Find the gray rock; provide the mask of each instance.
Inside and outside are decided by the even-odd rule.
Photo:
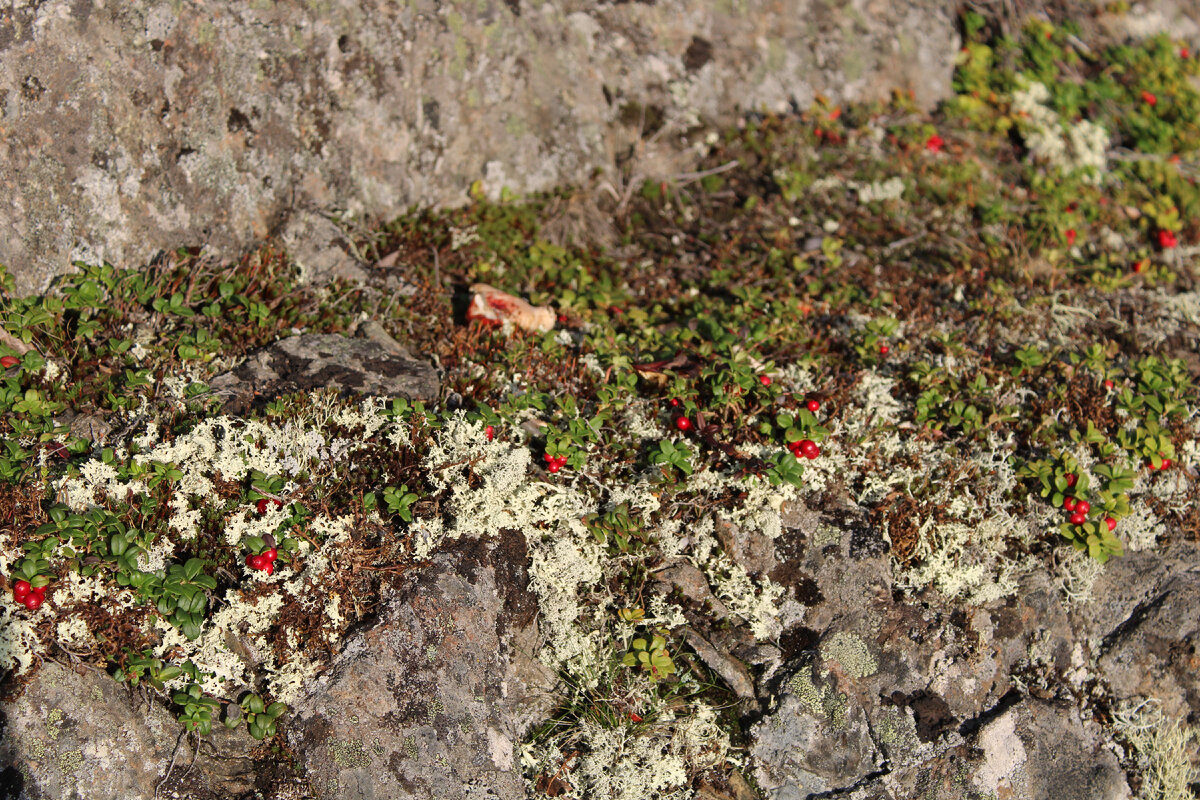
[[[225,408],[232,413],[243,413],[253,405],[283,394],[330,387],[346,392],[429,401],[438,397],[439,382],[435,368],[426,362],[400,355],[369,339],[353,339],[337,335],[307,334],[283,339],[254,353],[236,368],[209,381],[210,388],[225,399]]]
[[[472,181],[482,179],[487,193],[535,191],[585,179],[600,166],[617,194],[625,189],[615,162],[633,153],[634,180],[685,171],[696,157],[687,134],[706,122],[729,122],[736,112],[809,105],[817,92],[840,102],[886,97],[895,88],[911,88],[926,107],[948,95],[957,41],[953,3],[941,0],[814,2],[675,0],[599,3],[576,0],[483,0],[479,2],[360,0],[290,3],[47,0],[18,3],[0,19],[0,106],[5,132],[0,148],[1,227],[0,260],[13,270],[20,293],[38,290],[76,258],[137,265],[159,250],[202,244],[217,257],[229,256],[264,236],[282,236],[309,272],[343,273],[353,268],[332,218],[355,222],[397,215],[413,204],[461,204]]]
[[[152,800],[160,783],[159,798],[185,797],[200,800],[234,797],[253,790],[257,769],[248,754],[254,744],[244,727],[232,732],[217,724],[196,753],[178,721],[165,708],[132,694],[105,673],[90,670],[80,674],[53,662],[44,663],[18,698],[3,704],[3,735],[0,741],[0,785],[5,797],[15,800]]]
[[[821,666],[816,659],[806,658],[798,662],[784,686],[778,706],[753,728],[751,752],[756,766],[754,774],[759,786],[771,800],[799,800],[823,792],[847,789],[859,783],[882,765],[883,757],[872,738],[866,712],[854,692],[843,690],[841,676]]]
[[[1013,796],[1062,800],[1124,800],[1131,795],[1116,756],[1104,746],[1099,728],[1094,722],[1081,720],[1077,709],[1026,699],[981,727],[973,743],[982,756],[973,766],[972,785],[981,792],[999,795],[1006,787]]]
[[[1191,718],[1200,713],[1200,657],[1196,654],[1200,643],[1200,569],[1174,575],[1138,606],[1102,640],[1096,665],[1097,672],[1107,683],[1114,697],[1120,701],[1152,697],[1160,701],[1162,710],[1171,718]]]
[[[461,539],[453,551],[436,554],[429,565],[408,573],[384,602],[377,624],[351,638],[329,672],[314,682],[295,706],[285,735],[304,763],[317,798],[525,798],[519,763],[519,742],[529,724],[544,718],[553,678],[532,659],[536,602],[527,589],[525,540],[511,532],[494,545]]]

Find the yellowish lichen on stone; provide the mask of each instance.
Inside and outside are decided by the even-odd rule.
[[[337,766],[347,769],[357,769],[369,767],[372,762],[370,755],[365,751],[363,742],[359,739],[344,741],[334,739],[329,742],[328,747],[329,756]]]
[[[878,665],[864,641],[856,635],[844,631],[840,631],[821,644],[821,654],[827,664],[834,663],[840,667],[842,673],[849,677],[859,679],[872,675],[877,671]]]

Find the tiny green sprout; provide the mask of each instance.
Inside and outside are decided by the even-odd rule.
[[[692,455],[690,448],[684,443],[677,443],[664,439],[651,449],[649,456],[650,463],[663,467],[664,477],[673,478],[672,472],[665,467],[673,467],[685,475],[691,475],[694,470],[690,460]]]
[[[278,702],[267,705],[259,695],[252,693],[247,693],[240,701],[238,711],[234,711],[232,706],[227,708],[225,724],[229,728],[237,727],[238,718],[244,718],[251,734],[256,739],[261,740],[275,736],[277,720],[287,709],[285,704]]]
[[[175,693],[172,697],[173,703],[182,709],[179,719],[187,731],[203,736],[209,735],[212,729],[213,713],[219,709],[221,703],[216,699],[204,695],[199,684],[191,683],[186,690]]]
[[[664,636],[656,633],[648,644],[644,637],[635,638],[631,644],[632,649],[622,657],[622,664],[627,667],[639,666],[645,671],[649,673],[652,679],[656,680],[676,672],[675,666],[666,648],[666,640]]]
[[[634,608],[623,608],[618,610],[618,615],[623,621],[632,623],[642,620],[645,615],[644,609],[639,607]]]
[[[406,522],[412,522],[412,505],[418,501],[419,497],[416,493],[409,491],[407,485],[402,485],[398,488],[388,486],[383,491],[383,500],[389,514],[397,517]]]

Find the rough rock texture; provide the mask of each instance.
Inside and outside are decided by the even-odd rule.
[[[340,335],[306,334],[283,339],[254,353],[238,367],[213,379],[208,386],[225,399],[226,409],[233,413],[242,413],[256,402],[263,402],[279,395],[328,387],[347,392],[429,401],[436,398],[440,389],[436,370],[426,362],[402,355],[372,339],[351,339]]]
[[[1106,680],[1116,700],[1156,697],[1165,713],[1195,719],[1200,716],[1200,642],[1200,547],[1183,541],[1162,553],[1142,551],[1114,561],[1100,578],[1091,592],[1097,600],[1078,614],[1080,628],[1098,639],[1093,644],[1099,674]]]
[[[218,724],[195,755],[177,720],[165,708],[137,700],[107,674],[91,671],[80,674],[55,663],[45,663],[19,699],[5,704],[0,712],[0,796],[13,800],[150,800],[161,782],[160,798],[185,797],[200,800],[235,797],[254,790],[256,773],[248,754],[254,743],[243,728],[232,733]]]
[[[519,763],[519,741],[528,725],[541,719],[553,680],[533,659],[536,601],[527,591],[525,539],[512,532],[496,543],[462,540],[454,550],[437,554],[429,566],[413,570],[385,603],[377,624],[350,640],[328,674],[318,679],[296,706],[287,728],[288,741],[302,756],[313,791],[318,798],[525,798]]]
[[[1121,559],[1112,561],[1113,597],[1076,609],[1076,631],[1057,585],[1042,571],[1024,576],[1016,596],[981,608],[948,603],[933,592],[915,601],[893,593],[887,546],[850,503],[833,501],[817,512],[797,506],[784,510],[785,533],[775,541],[776,564],[771,577],[804,605],[801,622],[786,629],[780,640],[779,661],[761,660],[759,690],[764,712],[750,730],[756,781],[771,800],[804,800],[833,794],[861,799],[922,797],[932,800],[995,797],[1127,798],[1130,789],[1100,727],[1081,719],[1076,705],[1053,706],[1015,689],[1014,677],[1080,686],[1086,674],[1110,680],[1117,699],[1165,693],[1187,715],[1186,698],[1196,696],[1196,672],[1185,670],[1196,624],[1195,546],[1169,554],[1134,554],[1125,568]],[[766,564],[773,560],[744,547],[732,547],[751,563]],[[754,538],[731,528],[723,537],[735,543]],[[681,588],[689,583],[677,569],[671,584]],[[1099,583],[1094,596],[1106,597]]]
[[[537,190],[585,178],[599,165],[621,191],[615,164],[648,174],[682,168],[683,133],[706,121],[728,120],[735,109],[780,109],[822,93],[836,101],[886,97],[894,88],[911,89],[925,106],[948,94],[957,37],[948,0],[824,2],[820,0],[653,0],[634,3],[584,0],[410,0],[334,0],[320,3],[19,0],[0,16],[0,196],[0,226],[11,233],[0,241],[0,261],[15,271],[21,293],[39,289],[77,257],[133,265],[158,250],[205,243],[215,255],[230,255],[259,237],[278,234],[315,271],[334,269],[345,259],[336,218],[393,216],[412,203],[460,203],[472,181],[483,179],[488,192]]]

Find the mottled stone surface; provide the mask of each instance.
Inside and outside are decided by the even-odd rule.
[[[346,257],[334,219],[390,217],[414,203],[459,204],[473,181],[482,179],[487,192],[537,190],[586,178],[596,166],[611,169],[619,160],[636,173],[655,175],[683,168],[694,153],[685,134],[708,122],[728,122],[736,111],[807,106],[818,92],[838,101],[885,97],[895,88],[910,89],[925,106],[947,95],[957,42],[951,1],[935,0],[824,2],[820,0],[661,0],[628,3],[585,0],[337,0],[303,3],[221,0],[203,3],[144,0],[18,0],[0,15],[0,227],[0,261],[15,271],[20,292],[40,289],[76,257],[134,265],[159,249],[205,244],[216,256],[232,255],[262,236],[279,235],[309,270],[334,271]]]
[[[437,371],[428,362],[400,355],[376,341],[364,338],[353,339],[338,335],[306,334],[283,339],[250,355],[240,366],[209,381],[210,388],[225,400],[225,408],[232,413],[242,413],[253,405],[284,394],[330,388],[344,392],[427,401],[435,399],[440,391]]]
[[[234,797],[254,791],[256,774],[249,752],[254,744],[244,727],[232,732],[217,724],[197,755],[174,716],[160,705],[135,696],[105,673],[92,670],[77,673],[56,663],[44,663],[20,697],[0,707],[0,796],[14,800],[151,800],[160,784],[159,798],[185,797],[200,800]]]
[[[439,553],[428,567],[409,573],[386,601],[376,624],[349,640],[329,672],[309,685],[307,695],[296,703],[285,733],[290,744],[301,754],[314,795],[320,799],[363,800],[370,798],[525,798],[519,763],[519,743],[527,726],[543,717],[553,680],[532,658],[536,602],[527,589],[525,544],[520,534],[511,533],[492,543],[464,539],[453,551]]]

